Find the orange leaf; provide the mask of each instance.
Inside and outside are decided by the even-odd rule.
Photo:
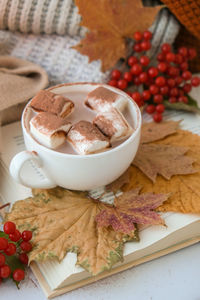
[[[143,7],[141,0],[97,0],[75,0],[76,4],[79,8],[79,12],[82,17],[81,25],[87,27],[90,31],[78,46],[73,47],[84,55],[88,55],[90,61],[101,59],[102,61],[102,70],[104,71],[114,66],[118,59],[126,57],[126,38],[132,38],[134,32],[139,31],[143,32],[151,26],[157,13],[158,13],[162,6],[152,7]]]
[[[123,38],[119,37],[118,39],[109,32],[93,32],[86,33],[86,37],[81,41],[81,43],[74,47],[76,49],[81,53],[88,56],[90,61],[101,59],[102,61],[102,70],[104,71],[111,68],[118,60],[118,59],[122,57],[125,58],[126,56],[126,49],[125,44]]]

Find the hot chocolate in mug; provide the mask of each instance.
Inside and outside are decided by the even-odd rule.
[[[133,132],[130,137],[114,148],[110,148],[106,151],[98,153],[86,155],[72,154],[65,153],[50,149],[42,145],[33,138],[29,129],[30,113],[29,102],[25,108],[22,117],[22,127],[26,150],[19,153],[12,159],[10,166],[10,172],[14,179],[23,185],[32,188],[52,188],[56,186],[60,186],[68,189],[77,190],[89,190],[109,184],[123,174],[130,165],[137,152],[140,140],[141,126],[141,115],[140,110],[135,102],[125,93],[113,87],[104,84],[86,83],[72,83],[59,85],[49,89],[53,93],[63,95],[71,99],[75,104],[75,109],[79,109],[76,106],[76,98],[81,96],[84,100],[89,92],[100,86],[107,88],[124,97],[127,99],[127,107],[133,128]],[[21,176],[23,168],[27,161],[33,161],[42,171],[46,178],[31,176],[31,172],[27,172],[27,176]]]

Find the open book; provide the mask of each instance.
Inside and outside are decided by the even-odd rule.
[[[140,231],[140,242],[129,242],[125,244],[124,251],[124,261],[113,266],[112,270],[104,272],[97,276],[92,276],[82,268],[76,265],[76,253],[68,253],[60,264],[55,260],[48,261],[43,263],[32,263],[31,267],[47,297],[53,297],[105,277],[139,264],[161,256],[177,250],[200,241],[200,216],[189,214],[169,213],[161,214],[165,220],[167,227],[161,226],[151,226]],[[20,122],[2,127],[2,150],[0,162],[0,202],[11,202],[31,196],[31,190],[16,183],[11,177],[8,170],[10,161],[13,156],[24,149],[24,144],[22,135]],[[183,120],[181,127],[200,135],[200,116],[183,113],[171,112],[167,117],[174,120]],[[31,176],[41,176],[42,181],[42,175],[38,169],[32,164],[28,164],[25,171],[27,177],[31,169]],[[107,195],[105,200],[108,201],[112,200],[112,195]],[[99,191],[93,191],[94,194]]]

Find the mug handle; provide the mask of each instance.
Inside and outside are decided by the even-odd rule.
[[[45,175],[46,178],[44,180],[36,182],[30,181],[32,182],[28,182],[21,177],[21,171],[23,167],[26,162],[31,160],[34,161],[37,166],[37,167],[42,168],[43,164],[42,165],[42,161],[37,152],[33,151],[32,152],[28,151],[23,151],[15,155],[10,164],[10,168],[9,169],[12,176],[17,182],[27,187],[32,188],[42,188],[40,189],[52,188],[56,186],[56,184],[50,179]]]

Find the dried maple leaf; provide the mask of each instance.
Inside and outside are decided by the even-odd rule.
[[[59,188],[50,190],[34,191],[34,197],[19,201],[14,204],[11,212],[7,215],[6,219],[14,221],[20,230],[30,229],[34,231],[33,238],[33,249],[29,256],[29,260],[41,260],[57,258],[59,261],[63,259],[67,252],[77,252],[77,264],[83,267],[94,275],[111,268],[113,264],[123,259],[123,244],[128,240],[138,239],[133,230],[129,235],[116,232],[111,228],[107,228],[97,227],[95,219],[96,215],[107,206],[103,203],[87,198],[85,193],[77,192],[73,192]]]
[[[176,133],[180,123],[180,121],[177,122],[173,121],[166,121],[168,122],[157,123],[153,122],[147,123],[142,124],[141,138],[140,142],[144,144],[145,143],[153,142],[164,138],[169,135]]]
[[[75,2],[79,9],[79,12],[82,17],[81,25],[87,27],[90,31],[80,43],[80,44],[74,47],[76,49],[81,53],[88,56],[90,61],[101,59],[102,63],[102,70],[104,71],[114,66],[117,61],[121,58],[126,58],[126,38],[132,38],[134,33],[138,30],[142,32],[150,27],[162,6],[150,7],[144,7],[141,0],[97,0],[76,0]]]
[[[160,215],[153,210],[167,200],[168,195],[162,194],[154,194],[150,193],[144,194],[139,194],[140,189],[138,188],[128,192],[124,192],[121,196],[115,198],[113,207],[108,206],[103,210],[96,216],[96,220],[99,227],[107,227],[111,226],[116,231],[128,234],[133,231],[135,227],[134,223],[140,224],[157,225],[161,225],[165,224]]]
[[[137,166],[151,181],[155,182],[158,174],[162,175],[164,178],[169,180],[173,175],[182,174],[192,174],[196,172],[192,165],[194,161],[192,158],[185,156],[185,154],[188,150],[188,148],[182,147],[178,147],[170,145],[152,144],[141,144],[135,158],[134,157],[133,165]]]
[[[168,121],[160,124],[148,123],[143,124],[142,129],[141,140],[141,144],[136,155],[132,164],[139,168],[149,179],[155,182],[158,174],[162,175],[164,178],[169,180],[173,175],[184,174],[192,174],[197,171],[193,168],[194,159],[184,156],[189,149],[186,147],[159,144],[160,145],[149,143],[164,139],[170,135],[175,134],[180,122]]]
[[[190,158],[194,158],[194,167],[197,172],[193,174],[184,176],[178,175],[173,176],[169,181],[164,179],[162,176],[158,176],[155,184],[148,179],[137,167],[131,166],[130,171],[130,180],[128,184],[126,184],[123,190],[126,191],[142,186],[142,192],[145,193],[151,192],[156,193],[165,193],[163,194],[171,193],[171,196],[157,209],[160,211],[170,211],[186,213],[200,213],[200,136],[191,133],[191,132],[182,130],[178,130],[176,134],[167,137],[163,140],[155,143],[165,145],[188,147],[189,149],[186,155]]]

